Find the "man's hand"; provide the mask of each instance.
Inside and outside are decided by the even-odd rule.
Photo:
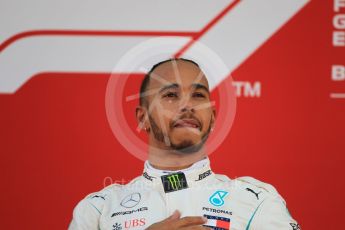
[[[160,222],[158,222],[148,227],[146,230],[209,230],[211,229],[203,226],[201,225],[204,224],[208,221],[205,217],[197,216],[192,216],[180,218],[180,212],[176,210],[171,216],[164,220]]]

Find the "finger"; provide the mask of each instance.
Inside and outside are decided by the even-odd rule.
[[[170,216],[166,219],[163,221],[169,221],[176,220],[180,219],[181,213],[177,210],[175,210],[171,216]]]
[[[179,227],[184,227],[196,225],[201,225],[206,223],[207,222],[207,218],[199,216],[187,216],[189,217],[184,217],[177,221],[176,224]]]

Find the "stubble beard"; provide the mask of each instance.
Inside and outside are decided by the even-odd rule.
[[[148,116],[151,126],[151,130],[155,139],[159,142],[163,143],[166,145],[165,139],[167,138],[169,141],[170,146],[166,146],[174,150],[178,153],[189,154],[197,152],[203,147],[211,131],[211,122],[208,129],[204,134],[203,134],[200,142],[196,144],[189,140],[185,140],[178,144],[172,142],[170,136],[166,134],[164,134],[162,130],[157,124],[150,114]]]

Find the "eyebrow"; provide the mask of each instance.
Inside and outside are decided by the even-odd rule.
[[[158,93],[161,93],[165,91],[166,90],[171,89],[175,89],[180,87],[179,84],[175,83],[171,83],[173,84],[166,85],[161,88]],[[203,89],[204,90],[209,94],[210,94],[210,92],[206,86],[202,84],[198,83],[193,83],[192,86],[195,90],[199,89]]]
[[[170,89],[174,89],[179,88],[179,85],[176,83],[171,83],[173,84],[166,85],[162,87],[159,91],[159,93],[161,93],[165,91],[166,90]],[[195,90],[199,89],[203,89],[204,90],[209,94],[209,90],[205,85],[198,83],[193,83],[192,86]]]
[[[199,89],[203,89],[204,90],[209,94],[209,90],[205,85],[198,83],[193,83],[192,86],[195,90]]]
[[[171,83],[173,84],[166,85],[162,87],[159,91],[159,93],[161,93],[166,90],[171,89],[179,88],[179,85],[176,83]]]

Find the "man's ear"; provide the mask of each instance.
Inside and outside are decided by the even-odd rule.
[[[147,118],[147,109],[144,107],[139,105],[139,106],[136,107],[136,118],[140,129],[145,129],[143,130],[148,131],[149,128]]]

